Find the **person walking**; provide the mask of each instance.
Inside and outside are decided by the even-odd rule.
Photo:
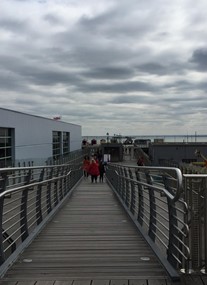
[[[87,178],[89,176],[88,169],[89,171],[90,161],[88,156],[85,156],[83,162],[83,166],[82,166],[84,174],[84,177]]]
[[[99,167],[99,174],[100,172],[99,180],[100,182],[104,182],[103,181],[105,170],[105,166],[102,160],[100,160]]]
[[[138,158],[137,165],[140,166],[144,166],[144,157],[142,156]]]
[[[91,181],[93,184],[94,180],[97,184],[97,177],[98,177],[100,173],[99,172],[99,166],[97,162],[93,159],[92,159],[90,164],[89,167],[88,172],[91,176]]]

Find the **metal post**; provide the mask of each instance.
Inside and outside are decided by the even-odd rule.
[[[139,182],[138,184],[138,198],[139,196],[138,201],[138,213],[137,220],[140,224],[142,227],[143,223],[143,217],[144,219],[143,212],[144,208],[143,193],[143,188],[141,187],[143,187]],[[141,182],[140,173],[137,169],[136,173],[136,177],[137,181]]]
[[[126,168],[124,168],[125,183],[125,203],[128,208],[129,206],[129,182],[127,178],[128,178],[128,173]]]
[[[62,177],[60,181],[59,184],[59,199],[62,200],[63,198],[63,180]],[[64,168],[62,165],[61,169],[60,174],[61,172],[61,176],[63,176],[64,172]]]
[[[28,230],[27,211],[27,207],[28,195],[28,188],[26,188],[26,189],[22,191],[21,205],[20,218],[21,237],[22,241],[24,241],[28,236],[29,235]],[[31,170],[29,170],[25,178],[25,185],[29,184],[31,177]]]
[[[192,266],[193,270],[197,270],[199,265],[199,207],[200,207],[198,202],[199,188],[201,183],[201,179],[193,179],[192,187],[191,192],[192,190],[192,195],[191,214],[191,226],[192,238],[191,242],[192,244],[191,248],[192,254]]]
[[[58,204],[58,180],[55,180],[54,185],[54,206],[57,206]],[[56,174],[57,178],[59,174],[59,169],[56,169],[57,173]]]
[[[47,197],[47,211],[48,215],[50,213],[52,209],[51,202],[51,182],[48,182],[47,187],[47,195],[46,193]],[[53,175],[53,168],[51,168],[49,174],[48,178],[51,179]]]
[[[130,182],[131,186],[131,195],[130,206],[130,210],[134,215],[135,211],[135,186],[133,181]],[[133,179],[133,175],[131,169],[129,169],[129,176],[132,181]]]
[[[0,200],[0,265],[5,261],[5,257],[3,243],[4,238],[3,235],[3,225],[2,227],[3,219],[3,215],[4,201],[4,197],[1,197]],[[0,193],[4,192],[6,189],[6,187],[8,179],[7,174],[3,172],[2,175],[2,179],[0,181]]]
[[[39,184],[37,189],[36,198],[36,217],[37,225],[39,225],[42,221],[42,209],[41,204],[42,190],[42,186],[43,185]],[[39,182],[43,181],[44,175],[44,168],[43,168],[40,174],[39,181]]]
[[[150,216],[149,227],[148,234],[153,241],[155,241],[156,235],[155,236],[156,230],[156,206],[155,195],[153,187],[150,187],[149,185],[148,189],[149,193],[150,207]],[[150,175],[147,171],[146,173],[146,179],[148,184],[151,185],[152,185],[152,180]]]
[[[207,274],[207,178],[205,178],[205,182],[204,193],[203,192],[204,198],[204,257],[205,265],[203,269],[203,273]]]

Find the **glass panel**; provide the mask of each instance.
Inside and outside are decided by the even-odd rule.
[[[68,132],[63,132],[63,154],[65,154],[69,153],[69,145],[70,147],[69,142],[70,133]]]
[[[11,128],[0,128],[0,163],[0,167],[5,167],[12,166],[12,130]]]
[[[61,132],[53,131],[53,156],[59,156],[61,153]]]

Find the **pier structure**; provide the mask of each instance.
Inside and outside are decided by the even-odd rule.
[[[69,285],[89,285],[168,285],[207,284],[207,198],[206,189],[207,175],[195,174],[183,174],[180,169],[172,167],[137,166],[134,160],[125,160],[115,163],[107,163],[104,183],[92,183],[89,177],[83,178],[82,162],[83,157],[86,153],[86,148],[80,155],[63,164],[40,166],[5,168],[0,169],[0,276],[0,285]]]

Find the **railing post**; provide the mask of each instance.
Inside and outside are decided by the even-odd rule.
[[[47,197],[47,211],[48,215],[50,213],[52,209],[51,202],[51,182],[48,182],[47,187],[47,195],[46,193]],[[51,179],[53,175],[53,168],[51,168],[49,173],[48,178]]]
[[[4,199],[2,196],[0,199],[0,266],[5,260],[5,258],[3,244],[3,229],[2,225],[3,219],[3,209]]]
[[[125,186],[125,182],[123,176],[124,178],[124,172],[123,168],[118,169],[120,170],[119,174],[121,175],[121,187],[120,191],[121,189],[120,194],[121,196],[123,201],[124,201],[125,193],[124,194]]]
[[[156,206],[155,195],[153,187],[150,187],[149,185],[148,189],[149,193],[150,209],[150,214],[149,227],[148,234],[153,241],[155,241],[156,233]],[[146,171],[145,176],[146,174],[146,179],[148,184],[151,185],[153,184],[152,181],[150,174]]]
[[[126,168],[124,168],[125,182],[125,203],[128,208],[129,206],[129,192],[130,194],[129,187],[129,182],[127,178],[128,178],[128,172]]]
[[[169,222],[169,236],[167,252],[167,257],[168,261],[172,264],[174,268],[177,268],[178,267],[178,263],[175,257],[177,256],[177,250],[174,248],[179,248],[179,243],[177,239],[175,238],[179,236],[179,233],[177,229],[178,228],[177,217],[177,213],[175,205],[174,201],[173,203],[168,197],[167,199],[168,210]],[[166,177],[163,176],[163,182],[165,186],[166,189],[170,192],[171,192]]]
[[[134,215],[135,211],[135,208],[134,210],[135,204],[135,186],[133,181],[130,182],[131,186],[131,195],[130,199],[131,197],[130,202],[130,210]],[[133,175],[131,169],[129,169],[129,176],[132,181],[133,179]]]
[[[63,198],[63,179],[62,177],[59,183],[59,199],[62,200]],[[60,175],[63,176],[64,172],[64,166],[61,166]]]
[[[68,193],[70,190],[70,175],[67,175],[66,180],[66,192]],[[68,174],[69,173],[71,169],[71,166],[68,166],[67,169]]]
[[[36,217],[37,225],[39,225],[42,221],[42,208],[41,203],[42,205],[41,201],[42,193],[42,186],[43,185],[39,184],[37,189],[36,198]],[[43,181],[45,170],[44,172],[44,168],[43,168],[40,174],[39,181],[39,182]]]
[[[67,193],[67,177],[64,177],[63,182],[63,196],[65,197]],[[64,169],[64,173],[63,171],[64,175],[68,175],[67,174],[69,170],[68,171],[68,166],[66,167],[65,165]]]
[[[201,178],[197,179],[193,178],[195,179],[192,179],[191,198],[191,237],[192,243],[191,247],[192,257],[192,269],[196,271],[200,268],[201,264],[201,256],[202,252],[199,250],[199,246],[201,248],[202,244],[201,237],[201,207],[202,209],[201,200],[201,194],[202,180]],[[206,190],[207,189],[203,190],[206,191]]]
[[[118,175],[117,180],[117,191],[122,198],[122,178],[120,177],[121,173],[121,172],[120,168],[116,167],[115,171],[116,170],[118,174],[117,177]]]
[[[29,235],[28,230],[27,213],[27,206],[28,194],[28,190],[26,187],[26,189],[22,191],[21,206],[20,219],[21,237],[22,241],[24,241],[28,236]],[[29,184],[31,177],[31,170],[29,170],[25,178],[25,185]]]
[[[204,246],[205,250],[204,251],[204,255],[205,265],[203,269],[203,273],[207,274],[207,178],[205,178],[204,193],[203,191],[204,199]]]
[[[178,240],[175,238],[179,236],[179,233],[177,229],[178,227],[177,218],[176,220],[177,212],[175,206],[170,200],[171,199],[167,199],[168,206],[169,220],[169,239],[167,253],[167,257],[168,261],[172,264],[174,268],[176,268],[178,267],[178,263],[175,257],[177,256],[177,249],[174,248],[180,248]]]
[[[121,187],[121,180],[119,175],[116,174],[119,174],[119,169],[116,165],[116,169],[114,165],[113,167],[114,169],[112,177],[111,181],[113,181],[113,186],[114,184],[115,189],[117,189],[117,191],[120,195]]]
[[[58,198],[58,184],[59,180],[55,180],[54,185],[54,206],[57,206],[58,204],[59,199]],[[59,168],[57,168],[56,171],[56,175],[58,178],[59,174]]]
[[[3,234],[3,213],[4,201],[4,197],[1,197],[0,200],[0,266],[3,262],[4,264],[5,258],[3,242],[4,239]],[[6,189],[6,187],[8,179],[7,174],[3,172],[2,175],[2,179],[0,181],[0,193],[4,192]]]
[[[137,220],[142,227],[143,223],[143,217],[144,219],[143,212],[144,203],[143,198],[143,188],[141,187],[143,187],[139,182],[138,184],[138,211]],[[141,182],[140,174],[138,170],[136,170],[136,177],[137,181]]]

